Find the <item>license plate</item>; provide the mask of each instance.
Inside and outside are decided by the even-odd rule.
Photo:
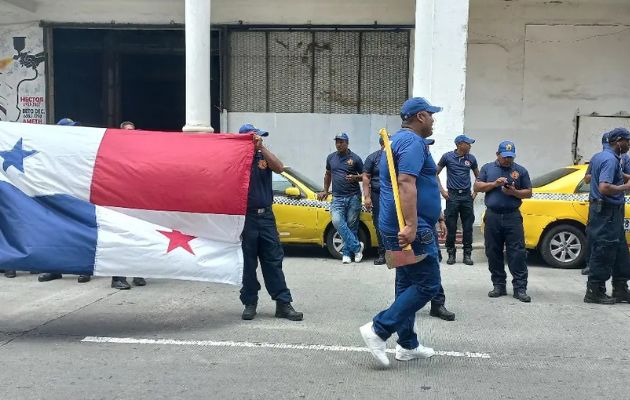
[[[624,221],[624,228],[625,232],[630,232],[630,218],[625,218]]]

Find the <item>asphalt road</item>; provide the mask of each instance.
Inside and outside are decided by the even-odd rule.
[[[306,314],[303,323],[274,319],[274,305],[263,291],[257,318],[252,321],[240,321],[241,306],[238,300],[238,288],[211,284],[148,279],[148,286],[123,292],[109,288],[109,279],[98,278],[84,285],[71,278],[40,284],[34,276],[23,273],[14,279],[0,278],[0,399],[405,399],[630,399],[630,305],[598,306],[583,303],[584,279],[577,270],[553,270],[533,260],[530,270],[530,304],[522,304],[510,296],[492,300],[486,295],[491,286],[484,256],[475,250],[476,266],[442,266],[448,308],[457,313],[457,321],[447,322],[428,316],[428,310],[419,311],[418,325],[422,343],[435,348],[440,353],[427,361],[396,362],[391,354],[392,368],[381,371],[364,348],[357,328],[390,303],[393,296],[393,272],[372,265],[372,260],[345,266],[317,249],[299,247],[288,249],[285,268],[295,307]],[[389,348],[396,346],[392,337]]]

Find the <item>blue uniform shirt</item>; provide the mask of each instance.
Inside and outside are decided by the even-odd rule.
[[[248,197],[248,209],[261,208],[270,207],[273,203],[272,172],[263,156],[262,152],[257,151],[254,156],[254,160],[252,164]]]
[[[626,153],[625,153],[620,156],[621,162],[622,172],[625,174],[630,174],[630,155],[629,155]]]
[[[403,128],[396,132],[391,139],[392,151],[397,173],[416,176],[418,228],[428,228],[433,230],[440,215],[441,205],[440,196],[436,173],[437,167],[431,155],[427,141],[411,130]],[[400,231],[397,219],[390,175],[387,165],[387,157],[383,156],[380,162],[380,201],[379,229],[385,234],[396,234]]]
[[[485,164],[481,169],[477,180],[481,182],[493,182],[502,177],[506,177],[509,185],[514,184],[516,189],[526,189],[531,188],[531,183],[528,171],[523,167],[518,164],[513,163],[511,167],[502,167],[497,160],[493,162]],[[522,200],[510,195],[504,194],[501,187],[497,187],[485,193],[485,204],[487,208],[495,212],[504,213],[514,211],[520,207]]]
[[[446,167],[447,171],[447,188],[455,190],[470,190],[471,186],[470,172],[478,167],[476,158],[472,155],[468,154],[461,156],[455,150],[443,154],[438,164],[441,167]]]
[[[589,198],[591,200],[602,200],[608,203],[619,205],[624,204],[624,194],[620,193],[612,196],[606,196],[600,193],[598,184],[604,182],[615,185],[622,185],[624,181],[620,158],[610,147],[598,153],[591,158],[591,180]]]
[[[360,157],[348,150],[346,154],[339,154],[339,152],[332,153],[327,157],[326,164],[326,170],[331,172],[332,176],[332,192],[333,196],[344,197],[356,195],[361,193],[359,183],[357,182],[348,182],[346,179],[346,175],[360,175],[363,171],[363,162]]]
[[[380,149],[367,156],[364,165],[363,172],[371,175],[370,181],[371,191],[380,191],[380,160],[385,157],[384,150],[380,150]]]

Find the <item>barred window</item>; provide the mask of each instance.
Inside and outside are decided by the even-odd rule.
[[[233,31],[229,35],[229,111],[241,112],[397,114],[401,103],[408,97],[409,53],[409,31],[317,31]]]

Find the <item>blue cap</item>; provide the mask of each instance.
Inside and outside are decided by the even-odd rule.
[[[602,144],[608,144],[609,133],[611,132],[606,132],[602,134]]]
[[[68,126],[75,126],[79,123],[69,118],[61,118],[57,123],[57,125]]]
[[[516,157],[516,152],[515,154],[516,149],[514,143],[510,141],[504,141],[499,144],[498,151],[498,153],[503,157],[509,157],[513,158]]]
[[[251,124],[245,124],[240,127],[239,132],[240,133],[242,134],[253,133],[260,136],[265,137],[269,135],[270,134],[266,131],[261,130],[255,127]]]
[[[465,142],[466,143],[471,144],[475,143],[475,140],[463,134],[462,135],[458,135],[454,140],[455,144],[457,144],[461,142]]]
[[[349,137],[346,132],[342,132],[338,134],[334,137],[334,140],[340,140],[349,141]]]
[[[433,145],[435,142],[435,140],[433,139],[425,139],[425,143],[428,145]]]
[[[625,128],[616,128],[608,132],[608,142],[611,143],[615,142],[622,139],[629,140],[630,140],[630,131],[629,131]]]
[[[406,120],[412,116],[422,111],[426,111],[430,113],[436,113],[442,111],[442,108],[431,105],[425,98],[419,97],[414,97],[405,101],[402,106],[400,111],[400,115],[402,120]]]

